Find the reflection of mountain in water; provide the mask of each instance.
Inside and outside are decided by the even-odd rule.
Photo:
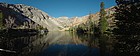
[[[99,56],[99,48],[91,48],[87,46],[84,45],[89,45],[87,43],[88,39],[87,41],[82,41],[82,38],[79,38],[76,34],[67,32],[49,32],[47,36],[45,37],[48,37],[44,40],[49,41],[47,42],[51,45],[49,46],[44,49],[43,50],[40,54],[40,55],[45,56],[84,56],[82,55],[87,56],[91,55],[98,56]]]
[[[35,36],[21,37],[16,37],[12,39],[8,39],[12,37],[8,37],[0,38],[1,42],[0,40],[0,48],[6,50],[15,51],[16,53],[5,52],[4,50],[4,52],[0,51],[0,56],[6,56],[4,55],[9,56],[18,56],[16,55],[20,56],[24,56],[22,55],[27,56],[25,55],[33,56],[38,54],[38,51],[39,53],[46,44],[43,40],[43,36],[42,38],[41,35],[37,35]]]
[[[63,56],[61,55],[68,56],[81,56],[79,55],[88,56],[98,56],[103,53],[106,55],[107,54],[109,54],[108,49],[105,49],[103,48],[108,45],[105,43],[106,39],[102,39],[105,41],[99,40],[101,39],[97,37],[93,37],[95,36],[91,34],[82,35],[78,35],[74,33],[66,32],[48,32],[48,34],[31,36],[25,37],[17,37],[9,39],[11,38],[9,37],[3,37],[5,38],[0,37],[0,48],[3,49],[7,50],[16,51],[16,53],[4,52],[0,51],[0,56],[6,55],[7,56],[24,56],[22,55],[27,56],[25,55],[30,56],[41,56],[39,55],[46,56]],[[99,42],[100,41],[102,42]],[[108,46],[109,48],[109,45]]]
[[[80,39],[77,38],[79,37],[73,36],[68,32],[49,32],[47,36],[46,37],[48,38],[44,39],[50,44],[78,44],[82,43]]]

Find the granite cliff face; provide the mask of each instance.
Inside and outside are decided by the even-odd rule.
[[[46,13],[36,8],[29,6],[21,4],[14,4],[0,3],[0,9],[4,15],[4,18],[6,18],[6,15],[11,15],[15,17],[17,21],[20,21],[21,23],[25,21],[29,21],[29,20],[33,21],[38,24],[44,27],[45,29],[46,27],[49,31],[53,31],[60,30],[62,28],[63,28],[65,27],[58,22],[52,17],[51,17]]]
[[[86,16],[79,17],[75,17],[71,18],[72,23],[70,23],[72,24],[68,26],[73,27],[80,25],[81,24],[86,24],[88,22],[89,16],[90,15],[86,15]],[[114,6],[111,7],[106,9],[105,8],[106,14],[107,17],[108,15],[108,19],[107,20],[109,24],[109,28],[110,27],[114,26],[114,22],[115,23],[113,15],[115,12]],[[99,22],[99,17],[100,19],[99,15],[100,17],[99,12],[98,12],[94,14],[91,14],[91,20],[94,21],[94,22],[97,26]]]
[[[0,3],[0,12],[1,10],[3,14],[6,15],[12,15],[16,18],[17,22],[17,23],[21,23],[25,21],[30,21],[30,20],[36,23],[37,24],[38,24],[44,27],[45,28],[46,28],[50,31],[56,31],[63,30],[67,30],[71,27],[76,26],[82,23],[85,23],[87,20],[89,16],[90,15],[88,15],[81,17],[72,17],[74,18],[63,17],[55,18],[50,16],[46,13],[36,8],[29,6],[21,4],[14,4]],[[92,18],[94,22],[95,21],[98,22],[99,20],[99,12],[95,14],[92,14]],[[114,10],[112,9],[113,7],[106,9],[107,13],[107,15],[110,15],[114,13]],[[108,19],[108,22],[111,22],[112,20],[113,19]],[[6,16],[3,17],[6,18]]]

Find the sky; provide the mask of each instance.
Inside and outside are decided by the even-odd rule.
[[[91,13],[95,13],[100,11],[100,3],[103,2],[104,2],[105,6],[105,8],[110,8],[108,7],[114,6],[116,5],[115,0],[0,0],[0,2],[4,2],[12,4],[23,4],[27,5],[32,6],[41,10],[45,12],[49,15],[53,17],[62,17],[60,16],[74,17],[78,16],[79,17],[87,15],[91,12]]]

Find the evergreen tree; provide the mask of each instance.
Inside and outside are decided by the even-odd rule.
[[[1,11],[0,12],[0,29],[4,28],[3,27],[3,15]]]
[[[94,26],[94,24],[92,18],[92,14],[90,13],[88,18],[87,23],[88,32],[93,32]]]
[[[125,1],[116,0],[116,3],[119,5],[116,7],[116,11],[115,18],[117,20],[116,25],[118,28],[114,29],[114,34],[121,35],[119,34],[124,35],[131,35],[140,34],[140,23],[139,25],[140,21],[140,7],[139,9],[140,5],[139,7],[140,4],[136,3],[138,2],[133,3],[129,2],[125,3],[127,2]]]
[[[140,5],[139,7],[140,3],[140,2],[135,1],[137,0],[132,0],[135,2],[131,2],[131,0],[116,0],[117,5],[116,7],[116,11],[115,16],[117,29],[116,27],[113,31],[113,32],[117,41],[119,42],[115,43],[114,48],[114,55],[112,56],[125,56],[126,54],[130,56],[139,56],[140,54],[140,47],[139,49],[140,45],[140,37],[139,39],[140,35],[139,36],[140,32]]]
[[[101,2],[100,7],[100,16],[99,23],[99,27],[100,33],[102,33],[103,34],[107,29],[108,24],[106,19],[106,17],[107,19],[105,10],[104,6],[104,2]]]
[[[87,19],[86,23],[83,23],[77,26],[79,27],[76,29],[77,32],[82,33],[93,33],[94,29],[94,25],[95,25],[92,19],[92,14],[90,13],[88,18]]]

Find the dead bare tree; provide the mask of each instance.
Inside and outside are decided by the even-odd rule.
[[[26,21],[22,24],[24,24],[23,27],[23,28],[28,29],[36,29],[36,24],[34,23],[30,20]]]
[[[15,18],[11,16],[8,16],[8,19],[5,19],[6,25],[5,23],[6,28],[12,28],[14,24],[15,20]]]
[[[25,21],[23,26],[23,30],[24,29],[30,28],[28,26],[28,22],[26,21]]]
[[[33,29],[37,29],[37,24],[35,24],[37,23],[33,24],[32,28],[33,26]]]
[[[30,20],[28,21],[29,29],[33,29],[34,27],[34,23]]]
[[[33,28],[32,27],[32,24],[31,20],[28,21],[29,29]]]

